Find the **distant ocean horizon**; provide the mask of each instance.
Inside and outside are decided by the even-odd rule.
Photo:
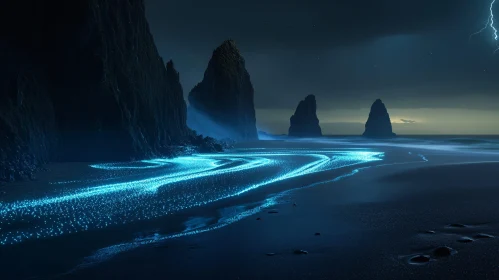
[[[491,139],[499,138],[499,134],[400,134],[395,132],[397,137],[408,138],[424,138],[428,137],[435,138],[454,138],[458,137],[463,138],[493,138]],[[330,137],[334,138],[345,137],[360,137],[363,135],[360,133],[358,134],[323,134],[323,137]],[[263,135],[280,136],[287,136],[287,133],[270,133],[262,131],[259,131],[259,134]]]
[[[414,144],[419,145],[423,144],[440,145],[446,145],[459,146],[476,149],[493,150],[499,150],[499,134],[483,135],[460,134],[450,135],[439,134],[429,135],[418,134],[414,135],[397,135],[396,137],[390,138],[374,139],[362,137],[362,135],[336,135],[324,135],[316,139],[323,139],[323,141],[328,141],[325,139],[330,139],[331,143],[340,142],[362,143],[377,142],[393,143],[394,145],[405,144]],[[268,134],[269,137],[262,136],[259,140],[280,140],[293,139],[284,134],[278,135],[272,135]]]
[[[478,137],[495,138],[499,138],[499,134],[397,134],[398,137],[414,138],[435,137],[444,138],[453,137],[457,137],[474,138]],[[349,134],[351,135],[343,134],[324,134],[323,137],[354,137],[361,136],[363,135]]]

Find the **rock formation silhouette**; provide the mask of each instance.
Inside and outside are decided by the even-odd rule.
[[[296,109],[295,113],[291,116],[290,121],[290,125],[288,135],[295,137],[317,137],[322,136],[322,133],[316,113],[316,100],[314,95],[308,95],[304,100],[300,101]]]
[[[179,74],[168,70],[158,52],[146,21],[144,0],[127,1],[115,0],[4,0],[0,4],[0,96],[0,181],[28,178],[36,168],[49,160],[72,161],[112,161],[168,154],[171,148],[188,142],[192,135],[186,124],[186,105],[178,85],[170,83]]]
[[[196,147],[198,152],[218,152],[223,151],[223,144],[226,148],[229,143],[226,142],[224,143],[219,142],[212,138],[207,136],[199,135],[195,132],[189,129],[188,135],[189,135],[187,142],[183,143],[184,144],[192,145]],[[166,63],[166,80],[168,92],[171,92],[178,95],[183,96],[183,89],[180,82],[180,78],[178,73],[175,68],[172,59]],[[179,120],[180,121],[186,124],[186,118]],[[181,117],[185,117],[187,115],[182,113]]]
[[[365,125],[365,131],[362,136],[373,138],[389,138],[397,136],[392,131],[392,127],[389,115],[385,106],[381,99],[378,99],[372,104],[368,119]]]
[[[241,55],[234,41],[228,40],[215,49],[204,74],[203,80],[193,88],[188,97],[190,105],[188,112],[188,125],[199,133],[221,139],[224,138],[231,138],[235,140],[253,140],[258,139],[256,125],[256,121],[253,97],[254,95],[254,90],[250,80],[250,76],[245,67],[245,60]]]

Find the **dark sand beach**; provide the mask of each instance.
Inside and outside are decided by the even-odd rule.
[[[383,153],[382,159],[364,162],[288,178],[234,196],[197,206],[191,206],[164,216],[75,233],[66,233],[57,237],[28,240],[19,244],[2,246],[0,257],[3,267],[11,279],[499,279],[499,209],[496,204],[499,194],[499,157],[495,150],[470,148],[468,144],[433,143],[401,140],[396,143],[377,143],[330,141],[326,139],[317,141],[271,141],[248,144],[237,148],[283,149],[365,149]],[[265,170],[246,174],[248,180],[265,177]]]

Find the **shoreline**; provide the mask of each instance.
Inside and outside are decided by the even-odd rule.
[[[487,163],[459,164],[442,164],[414,167],[397,165],[370,169],[329,186],[325,185],[293,192],[288,202],[277,206],[278,213],[270,214],[263,212],[215,231],[162,242],[160,246],[139,248],[100,265],[71,275],[70,279],[83,279],[107,272],[116,275],[117,267],[127,267],[119,275],[131,275],[154,278],[162,275],[171,279],[198,279],[204,277],[215,279],[418,279],[439,279],[446,274],[454,279],[467,279],[462,276],[474,271],[473,275],[489,277],[496,272],[492,263],[499,261],[499,255],[491,257],[488,261],[481,260],[481,254],[499,243],[497,239],[477,240],[472,245],[458,242],[460,238],[483,232],[495,236],[499,234],[499,225],[490,220],[487,225],[482,226],[485,222],[476,200],[470,202],[476,211],[475,215],[460,215],[452,205],[469,197],[469,189],[465,187],[453,196],[454,190],[449,186],[439,190],[432,190],[430,186],[420,189],[400,179],[394,181],[392,174],[400,174],[407,180],[418,178],[427,179],[434,176],[447,179],[449,172],[461,171],[454,182],[458,182],[467,176],[460,168],[465,170],[479,166],[483,173],[489,176],[495,175],[490,171],[499,167],[499,162]],[[428,264],[417,266],[407,263],[410,256],[427,253],[438,246],[452,246],[458,253],[450,258],[435,260]],[[494,182],[483,180],[480,198],[488,197]],[[447,195],[453,198],[446,207],[436,207],[441,203],[438,199]],[[410,193],[397,189],[394,185],[412,186]],[[381,188],[367,192],[364,185],[369,183]],[[452,223],[465,225],[464,229],[447,228]],[[309,253],[301,256],[294,254],[294,250],[304,250]],[[336,194],[330,200],[324,199],[324,192]],[[478,263],[467,263],[470,258],[477,258]],[[435,234],[420,234],[434,229]],[[404,172],[412,172],[411,178]],[[428,200],[428,195],[437,196]],[[412,215],[417,212],[425,215]],[[431,213],[426,213],[426,206]]]
[[[47,240],[31,242],[3,250],[10,260],[5,262],[12,272],[26,270],[21,267],[28,265],[32,270],[37,271],[37,261],[43,258],[49,248],[65,244],[53,258],[59,263],[55,269],[39,268],[41,279],[59,274],[63,279],[108,278],[115,274],[125,277],[143,272],[145,263],[155,264],[149,277],[154,278],[165,273],[169,275],[169,279],[199,279],[200,275],[188,270],[189,264],[198,267],[204,267],[203,260],[216,258],[220,263],[231,262],[237,248],[251,252],[246,260],[244,256],[237,256],[241,263],[254,263],[266,266],[268,259],[277,259],[281,266],[295,265],[293,250],[299,249],[293,242],[302,240],[304,245],[299,247],[309,252],[305,258],[310,258],[311,265],[323,263],[314,256],[318,251],[323,258],[340,258],[330,247],[335,244],[320,244],[316,242],[338,234],[353,242],[352,237],[363,239],[357,234],[373,226],[369,223],[363,226],[351,225],[352,221],[366,219],[365,214],[357,211],[370,203],[379,204],[375,208],[383,208],[399,199],[406,199],[411,193],[388,187],[394,182],[379,179],[382,174],[399,174],[403,177],[413,178],[402,172],[418,172],[422,168],[437,169],[464,158],[478,161],[495,160],[497,156],[477,153],[430,150],[419,150],[396,147],[375,147],[385,152],[385,159],[380,162],[357,165],[285,180],[267,188],[259,188],[243,195],[179,212],[168,217],[133,223],[125,228],[93,231],[83,234],[69,235]],[[265,279],[269,275],[276,279],[318,279],[315,274],[310,277],[291,275],[284,277],[270,270],[261,270],[257,273],[242,269],[246,273],[257,278],[238,276],[242,279]],[[337,233],[327,222],[330,218],[324,212],[339,219],[350,229]],[[212,277],[219,279],[238,279],[222,274],[216,274],[226,269],[213,264]],[[92,256],[113,258],[93,259],[97,264],[73,271],[69,274],[60,274],[78,266],[92,264]],[[262,237],[250,248],[239,242],[247,243],[250,235]],[[16,255],[24,250],[17,248],[26,248],[33,255],[27,259],[20,254],[18,261]],[[117,244],[132,244],[126,251],[119,252]],[[178,259],[199,258],[195,261],[178,265]],[[287,197],[268,205],[264,202],[282,195]],[[99,240],[86,245],[77,242],[82,236],[84,240]],[[387,243],[383,236],[375,234],[371,239]],[[331,270],[329,266],[315,268],[323,274]],[[281,245],[274,248],[265,240],[269,238]],[[283,229],[298,230],[303,236],[290,232],[282,232]],[[336,211],[345,213],[349,220],[337,216]],[[182,232],[189,226],[193,232]],[[352,248],[363,251],[351,242]],[[21,265],[17,262],[22,259],[27,263]],[[60,258],[63,254],[67,256],[63,262]],[[177,263],[178,267],[164,264]],[[423,193],[431,191],[425,189],[418,191]],[[304,233],[308,226],[312,232]],[[316,186],[310,188],[303,187],[311,184]],[[303,209],[312,214],[300,213]],[[220,252],[224,256],[214,258]],[[273,252],[272,258],[265,255]],[[117,267],[126,267],[123,272]],[[365,254],[373,252],[371,247]],[[395,230],[405,232],[406,228]],[[31,246],[38,246],[34,252]],[[201,272],[207,273],[206,266]],[[318,231],[321,236],[313,236]],[[224,242],[233,243],[229,247]],[[391,254],[390,258],[400,258]],[[189,277],[182,276],[186,271]],[[353,172],[355,176],[346,176]],[[486,166],[495,164],[487,162]],[[281,236],[275,236],[280,231]]]

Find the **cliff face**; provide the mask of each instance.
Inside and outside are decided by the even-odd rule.
[[[188,137],[182,143],[186,145],[200,153],[207,152],[219,152],[223,151],[224,147],[229,148],[231,144],[224,142],[217,142],[214,138],[206,136],[199,135],[190,129],[188,129],[187,135]],[[171,60],[166,63],[166,77],[168,92],[170,92],[183,97],[183,89],[181,85],[180,80],[179,73],[175,70],[173,61]],[[181,120],[183,123],[187,123],[185,118],[186,114],[182,114],[183,119]],[[184,113],[186,111],[185,106],[183,109]]]
[[[363,134],[363,136],[375,138],[387,138],[394,137],[397,135],[392,132],[392,127],[389,115],[385,106],[381,100],[377,99],[372,105],[368,120],[365,125],[365,131]]]
[[[185,103],[183,99],[183,90],[182,86],[180,82],[180,74],[176,70],[173,61],[169,60],[166,65],[166,84],[167,88],[166,92],[170,93],[168,94],[178,99],[173,102],[179,105],[178,112],[172,115],[179,119],[175,120],[174,119],[174,123],[186,124],[187,118],[187,111]],[[182,130],[186,129],[182,125]]]
[[[59,33],[59,39],[50,40],[50,49],[59,46],[59,50],[53,51],[54,62],[49,70],[51,81],[58,89],[53,92],[53,100],[58,127],[60,131],[61,156],[66,160],[92,160],[127,159],[131,156],[149,155],[155,153],[172,143],[180,141],[182,136],[187,132],[185,103],[182,95],[177,92],[169,91],[165,65],[156,48],[145,17],[144,1],[97,0],[85,1],[79,0],[82,4],[80,19],[71,29],[76,35],[66,37],[64,32]],[[87,152],[75,154],[77,150]]]
[[[245,68],[245,62],[234,42],[230,40],[226,41],[214,51],[211,59],[205,72],[202,82],[195,86],[189,94],[189,99],[190,107],[188,111],[188,125],[197,132],[217,138],[231,138],[237,140],[249,140],[258,139],[256,127],[256,122],[253,97],[254,93],[253,87],[250,80],[250,76]]]
[[[305,99],[300,102],[294,114],[290,119],[290,126],[288,134],[289,136],[300,137],[315,137],[322,136],[322,133],[316,113],[316,100],[314,95],[308,95]]]
[[[0,125],[0,167],[5,177],[26,172],[31,168],[48,160],[48,155],[53,155],[57,160],[73,161],[125,160],[160,153],[169,146],[179,144],[188,137],[189,131],[186,125],[186,106],[180,91],[168,85],[173,74],[169,74],[156,48],[145,17],[144,0],[129,1],[113,0],[76,0],[72,1],[54,0],[7,0],[0,3],[1,32],[0,91],[1,104]]]
[[[0,61],[7,62],[8,67],[0,67],[0,181],[11,181],[32,178],[33,172],[50,158],[50,153],[55,145],[54,128],[54,113],[52,104],[47,97],[46,86],[41,78],[42,74],[34,69],[22,68],[11,60],[10,53],[3,51],[0,55]]]

